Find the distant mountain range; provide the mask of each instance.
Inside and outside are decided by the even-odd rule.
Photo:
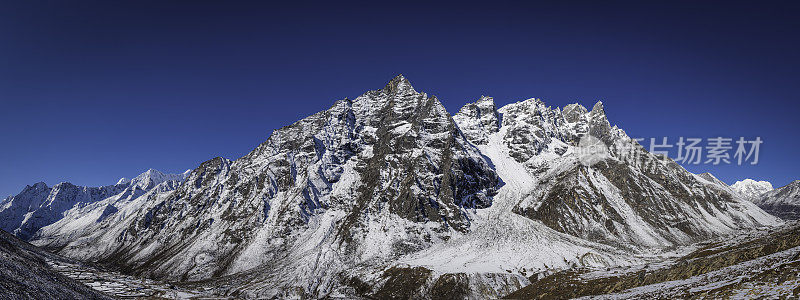
[[[139,276],[181,282],[202,281],[218,295],[254,298],[321,297],[410,298],[497,298],[516,292],[541,278],[567,270],[633,266],[657,261],[675,249],[762,228],[780,226],[783,222],[761,208],[785,209],[789,198],[797,199],[798,183],[770,192],[770,185],[748,180],[729,187],[709,174],[694,175],[671,160],[651,154],[608,119],[602,102],[588,109],[576,103],[555,109],[534,98],[497,108],[491,97],[482,97],[451,116],[437,98],[415,90],[402,75],[391,80],[384,88],[367,92],[357,98],[338,100],[328,109],[274,131],[266,141],[240,159],[214,158],[183,174],[164,174],[152,169],[130,180],[122,179],[115,185],[93,188],[63,183],[50,187],[40,182],[3,201],[0,207],[0,228],[34,244],[73,259],[113,266]]]
[[[774,189],[772,184],[766,181],[757,181],[750,179],[746,179],[737,182],[730,186],[733,191],[742,197],[751,201],[767,212],[784,219],[791,220],[800,219],[800,180],[796,180],[780,188]]]
[[[110,204],[107,209],[106,215],[112,213],[116,208],[115,204],[134,200],[160,184],[167,182],[167,185],[175,186],[184,180],[186,174],[165,174],[156,170],[150,169],[131,180],[121,179],[114,185],[95,187],[76,186],[68,182],[63,182],[51,187],[42,182],[26,186],[20,194],[3,199],[0,203],[0,229],[10,232],[24,239],[30,239],[42,228],[70,217],[85,217],[86,206],[95,206],[101,203]]]

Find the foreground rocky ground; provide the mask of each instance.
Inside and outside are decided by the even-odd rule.
[[[758,231],[729,240],[706,243],[688,255],[660,263],[626,268],[613,268],[602,270],[581,269],[564,271],[544,278],[531,278],[532,284],[505,297],[509,299],[557,299],[574,298],[613,299],[648,298],[671,299],[677,298],[690,299],[747,298],[790,299],[800,297],[800,224],[794,222],[778,228]]]
[[[45,262],[47,260],[60,259],[58,257],[22,241],[7,232],[0,230],[0,299],[111,299],[109,297],[49,268]]]
[[[160,299],[216,298],[206,289],[194,289],[126,275],[61,257],[50,253],[20,240],[7,232],[0,230],[0,299]]]

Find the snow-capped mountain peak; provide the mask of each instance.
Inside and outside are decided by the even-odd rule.
[[[168,180],[183,181],[186,177],[190,171],[185,172],[180,174],[166,174],[157,170],[153,169],[149,169],[132,179],[128,182],[133,186],[137,186],[145,190],[148,190],[157,185]]]
[[[771,183],[767,181],[757,181],[749,178],[736,182],[730,186],[734,191],[744,198],[752,201],[759,198],[761,195],[774,189]]]
[[[401,74],[400,74],[395,77],[384,87],[384,91],[388,94],[403,93],[416,93],[416,92],[411,84],[408,79]]]
[[[592,110],[595,114],[601,114],[605,115],[605,113],[603,103],[602,101],[597,101],[593,107]]]

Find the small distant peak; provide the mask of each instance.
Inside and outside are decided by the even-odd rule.
[[[66,181],[62,181],[55,185],[54,184],[54,188],[61,188],[67,186],[65,187],[76,186],[71,183]]]
[[[477,105],[481,107],[490,107],[494,109],[496,109],[496,106],[493,97],[486,96],[482,96],[476,102]]]
[[[388,93],[396,93],[402,91],[414,91],[414,90],[409,81],[401,73],[395,77],[384,87],[384,91]]]
[[[49,187],[43,182],[38,182],[32,185],[25,185],[27,186],[23,189],[23,193],[24,191],[35,190],[41,190],[46,189]]]
[[[523,101],[524,102],[531,102],[536,104],[543,103],[543,101],[539,98],[537,98],[533,97],[535,98],[530,98]]]
[[[608,122],[607,118],[602,101],[598,101],[593,107],[591,111],[589,112],[589,116],[590,120],[598,121],[602,123],[606,123]]]
[[[567,122],[573,123],[579,121],[583,115],[589,112],[585,107],[577,103],[569,104],[564,107],[562,111],[562,115],[563,115]]]
[[[476,117],[484,113],[490,112],[494,115],[498,114],[497,113],[497,109],[493,97],[485,96],[481,96],[477,101],[465,104],[459,111],[456,115],[462,115],[467,116]]]
[[[143,173],[146,174],[165,174],[155,169],[149,168],[151,169],[149,169],[145,172]]]
[[[165,175],[164,173],[157,170],[151,168],[135,177],[135,178],[129,181],[130,182],[136,183],[140,183],[144,181],[153,180],[157,180],[160,178],[164,177]]]
[[[603,102],[601,101],[599,101],[593,106],[592,111],[593,112],[605,114],[604,109]]]
[[[129,183],[138,184],[144,181],[148,180],[155,175],[159,173],[154,169],[149,169],[144,172],[138,175],[129,181]]]
[[[705,172],[698,175],[699,176],[704,179],[711,181],[712,182],[723,183],[725,182],[723,182],[717,178],[712,174],[708,172]]]
[[[704,172],[704,173],[699,174],[700,176],[707,177],[715,179],[717,178],[712,174],[708,172]]]
[[[116,184],[118,185],[122,184],[126,184],[130,182],[130,179],[126,178],[127,177],[124,177],[120,178]]]
[[[148,170],[134,178],[129,181],[132,187],[133,185],[145,190],[148,190],[164,182],[169,181],[184,181],[189,171],[183,173],[175,174],[171,173],[167,174],[162,172],[155,169],[148,169]]]
[[[577,112],[583,114],[588,112],[588,110],[582,105],[578,103],[572,103],[574,104],[569,104],[565,106],[564,105],[563,112],[567,113],[568,112]]]

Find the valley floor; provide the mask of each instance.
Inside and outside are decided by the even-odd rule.
[[[800,223],[793,222],[777,228],[759,230],[731,238],[703,243],[695,246],[695,251],[678,258],[666,258],[662,261],[639,265],[614,268],[574,269],[560,272],[541,278],[531,278],[531,284],[505,296],[509,299],[566,299],[570,298],[591,299],[750,299],[755,298],[778,299],[791,299],[800,296]],[[50,259],[46,262],[53,270],[113,297],[123,299],[226,299],[224,296],[214,295],[214,288],[197,283],[175,285],[157,281],[130,276],[57,259]]]
[[[54,270],[61,274],[73,279],[110,296],[121,299],[211,299],[217,299],[210,291],[210,288],[206,290],[200,290],[188,288],[184,286],[170,284],[149,279],[145,279],[122,274],[114,271],[105,271],[92,267],[60,260],[47,260],[47,264]]]

